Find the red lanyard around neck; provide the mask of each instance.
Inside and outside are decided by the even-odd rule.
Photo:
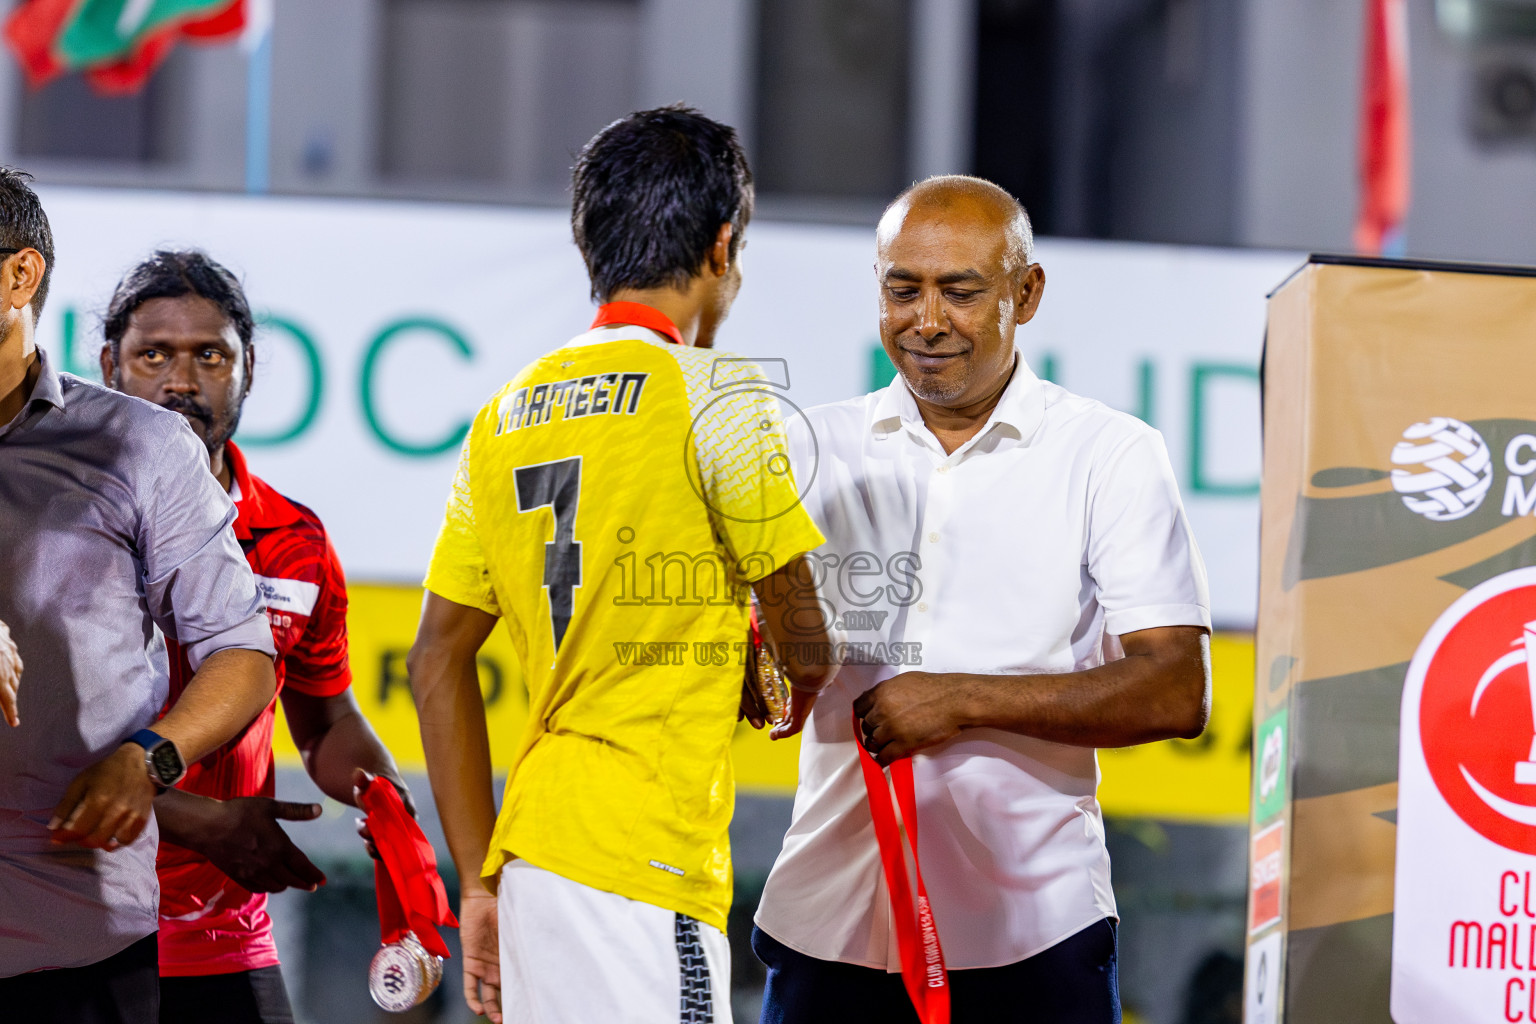
[[[919,865],[915,787],[911,758],[904,758],[889,765],[889,778],[857,740],[861,733],[861,724],[856,714],[853,719],[854,733],[895,924],[903,983],[923,1024],[950,1024],[950,1002],[946,966]]]
[[[632,325],[649,329],[680,345],[685,344],[679,329],[665,314],[645,304],[632,302],[610,302],[599,307],[596,316],[589,329],[615,325]]]

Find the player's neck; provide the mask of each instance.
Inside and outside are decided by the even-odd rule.
[[[693,277],[685,289],[670,287],[650,289],[621,289],[609,296],[608,302],[631,302],[649,306],[668,317],[677,328],[685,345],[707,347],[712,344],[714,329],[713,318],[710,314],[711,304],[700,277]]]
[[[41,362],[37,355],[34,341],[29,325],[18,323],[0,339],[0,424],[8,423],[24,406],[34,387],[41,370]]]

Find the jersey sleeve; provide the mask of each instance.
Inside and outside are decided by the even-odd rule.
[[[502,614],[492,585],[488,567],[475,526],[469,471],[471,446],[474,435],[472,430],[462,448],[443,522],[436,540],[424,586],[428,591],[455,603],[476,608],[498,617]]]
[[[819,547],[825,540],[801,502],[789,455],[789,447],[779,402],[770,385],[751,362],[723,357],[714,362],[705,388],[690,380],[694,408],[693,442],[700,494],[707,504],[713,527],[746,582],[755,582],[777,570],[794,557]]]
[[[284,658],[284,686],[314,697],[330,697],[344,692],[351,684],[346,616],[348,605],[345,578],[339,559],[328,537],[321,531],[323,548],[319,560],[320,585],[314,609],[299,640]]]
[[[1191,532],[1161,436],[1146,427],[1113,448],[1095,472],[1099,478],[1091,490],[1088,521],[1087,569],[1098,588],[1097,600],[1105,612],[1106,632],[1121,635],[1148,628],[1184,625],[1211,627],[1206,570]]]

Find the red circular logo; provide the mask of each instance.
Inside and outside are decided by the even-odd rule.
[[[1514,851],[1536,855],[1536,577],[1531,570],[1517,570],[1480,585],[1450,609],[1432,629],[1427,644],[1440,634],[1426,665],[1418,720],[1425,760],[1439,792],[1464,823],[1489,840]]]

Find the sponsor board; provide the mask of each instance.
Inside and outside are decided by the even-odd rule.
[[[1282,984],[1283,933],[1275,931],[1255,942],[1248,948],[1246,966],[1244,1024],[1278,1024],[1280,1017],[1279,1001]]]
[[[1282,820],[1254,834],[1251,841],[1250,872],[1251,880],[1249,934],[1255,935],[1279,923],[1283,915],[1283,869],[1285,825]]]
[[[1219,741],[1174,741],[1100,753],[1103,778],[1099,796],[1106,813],[1200,822],[1239,822],[1247,816],[1248,756],[1244,726],[1251,712],[1252,638],[1246,635],[1218,633],[1212,640],[1215,697],[1212,728]],[[404,771],[425,772],[425,764],[404,661],[414,637],[422,601],[421,588],[354,583],[349,586],[348,624],[354,695]],[[480,677],[495,771],[504,772],[527,718],[528,706],[522,674],[505,629],[497,627],[480,653]],[[760,794],[790,796],[796,788],[799,738],[776,742],[744,723],[738,725],[732,747],[737,788]],[[302,763],[283,722],[274,731],[274,748],[283,766],[298,768]],[[688,645],[677,658],[686,665],[700,653]]]
[[[1283,709],[1270,717],[1259,727],[1254,768],[1253,820],[1261,825],[1283,810],[1286,797],[1286,781],[1289,774],[1287,712]]]
[[[1255,703],[1254,837],[1284,822],[1279,885],[1281,919],[1252,941],[1282,933],[1285,975],[1280,1019],[1289,1024],[1335,1021],[1531,1021],[1531,926],[1523,902],[1524,875],[1536,846],[1536,757],[1526,624],[1536,621],[1510,576],[1536,564],[1536,419],[1528,388],[1536,367],[1536,272],[1521,268],[1365,261],[1313,256],[1271,297],[1266,355],[1260,590]],[[1254,892],[1251,925],[1273,918],[1273,888]],[[1286,735],[1278,742],[1268,731],[1282,714]],[[1279,776],[1265,768],[1275,752],[1282,758]]]
[[[1391,1005],[1396,1024],[1457,1024],[1484,1020],[1531,1021],[1536,1015],[1536,897],[1531,891],[1536,851],[1536,567],[1503,573],[1471,589],[1436,619],[1410,662],[1402,703],[1397,855]]]

